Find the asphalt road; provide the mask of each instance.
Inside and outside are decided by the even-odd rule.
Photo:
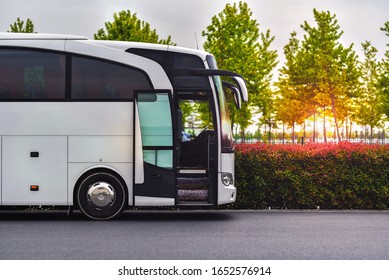
[[[64,213],[0,212],[0,259],[93,259],[168,259],[238,259],[297,260],[348,259],[389,259],[389,211],[293,211],[262,211],[149,211],[125,212],[119,219],[112,221],[91,221],[77,213],[69,217]]]

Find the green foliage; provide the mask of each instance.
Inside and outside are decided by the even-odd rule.
[[[355,113],[355,118],[359,124],[366,126],[370,126],[371,131],[370,133],[372,136],[374,127],[382,127],[383,123],[384,107],[384,97],[379,85],[379,77],[381,70],[381,64],[377,62],[376,56],[378,51],[375,47],[374,48],[368,40],[362,44],[365,60],[360,66],[362,84],[359,90],[359,94],[355,101],[355,105],[357,109]]]
[[[238,191],[238,197],[234,207],[239,208],[281,208],[314,209],[318,207],[328,209],[389,209],[389,146],[358,144],[353,144],[342,142],[337,144],[283,145],[248,144],[237,146],[236,159],[236,184]]]
[[[387,117],[389,118],[389,51],[388,49],[385,53],[385,57],[382,62],[382,72],[379,78],[379,83],[381,92],[383,93],[384,103],[384,111]],[[380,29],[385,32],[386,35],[389,39],[389,21],[387,21],[384,26]],[[387,44],[387,47],[389,47],[389,44]]]
[[[10,30],[7,32],[18,33],[35,33],[34,30],[34,26],[32,22],[29,18],[27,20],[25,24],[24,21],[20,20],[20,18],[17,18],[16,22],[10,25]]]
[[[243,2],[239,2],[239,4],[227,4],[222,12],[212,18],[212,22],[202,34],[206,39],[203,48],[214,55],[217,61],[219,68],[236,72],[242,75],[246,79],[249,93],[250,104],[263,109],[269,105],[270,99],[270,93],[271,72],[277,64],[277,56],[276,51],[270,49],[270,45],[274,41],[274,37],[270,35],[270,31],[263,33],[259,33],[259,25],[256,20],[252,18],[252,13],[247,4]],[[244,104],[242,110],[236,110],[232,100],[228,101],[232,122],[240,125],[242,131],[248,126],[251,115],[248,104]]]
[[[160,39],[155,29],[151,29],[150,24],[144,21],[142,21],[137,17],[136,13],[132,14],[129,10],[125,11],[123,11],[114,14],[114,22],[105,22],[105,31],[103,28],[99,29],[97,33],[93,35],[96,40],[107,40],[130,41],[152,43],[156,43],[170,45],[175,45],[171,40],[170,36],[166,39]]]

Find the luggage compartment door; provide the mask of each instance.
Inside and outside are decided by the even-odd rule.
[[[67,205],[67,136],[2,136],[2,205]]]

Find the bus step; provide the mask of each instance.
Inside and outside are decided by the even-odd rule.
[[[208,201],[208,190],[186,190],[178,189],[177,192],[178,200],[179,202],[188,201]]]
[[[199,177],[195,175],[187,175],[184,177],[177,177],[177,195],[178,201],[196,201],[203,202],[208,201],[208,177]]]
[[[214,206],[214,204],[209,203],[206,201],[179,201],[177,205],[186,207],[187,206],[191,207],[194,206],[198,207],[199,206],[203,207],[204,206]]]
[[[207,172],[207,170],[206,169],[188,168],[184,169],[181,169],[177,172],[182,175],[187,174],[193,174],[191,175],[198,174],[206,174]]]
[[[208,177],[178,177],[177,180],[177,188],[180,190],[207,190],[208,188]]]

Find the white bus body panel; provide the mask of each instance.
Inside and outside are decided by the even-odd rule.
[[[232,153],[222,153],[221,156],[221,173],[219,173],[218,178],[218,205],[222,204],[233,203],[236,199],[236,189],[235,185],[225,186],[222,182],[222,174],[223,172],[227,172],[233,174],[235,174],[234,161],[234,154]],[[232,179],[234,179],[234,183],[235,183],[235,178]]]
[[[135,206],[174,206],[175,204],[175,199],[173,198],[169,198],[151,197],[139,196],[135,196]]]
[[[132,162],[133,161],[132,157],[133,137],[131,136],[69,136],[69,163],[103,162],[118,163]]]
[[[21,47],[41,49],[44,49],[56,51],[62,51],[62,53],[65,49],[65,41],[63,40],[21,40],[1,40],[0,38],[0,46]]]
[[[77,35],[58,34],[46,33],[18,33],[0,32],[0,42],[3,40],[31,40],[35,41],[46,40],[87,40],[88,38],[83,36]]]
[[[81,135],[98,136],[105,135],[115,136],[132,135],[133,129],[133,102],[0,102],[0,119],[5,121],[0,122],[0,131],[1,135]]]
[[[0,102],[0,119],[7,120],[0,122],[2,149],[1,160],[2,188],[1,205],[72,205],[74,186],[80,176],[87,170],[99,167],[104,167],[115,171],[120,174],[127,184],[129,193],[129,203],[132,204],[133,164],[133,102]],[[39,191],[30,191],[30,185],[39,185]],[[39,157],[31,157],[31,152],[39,152]]]

